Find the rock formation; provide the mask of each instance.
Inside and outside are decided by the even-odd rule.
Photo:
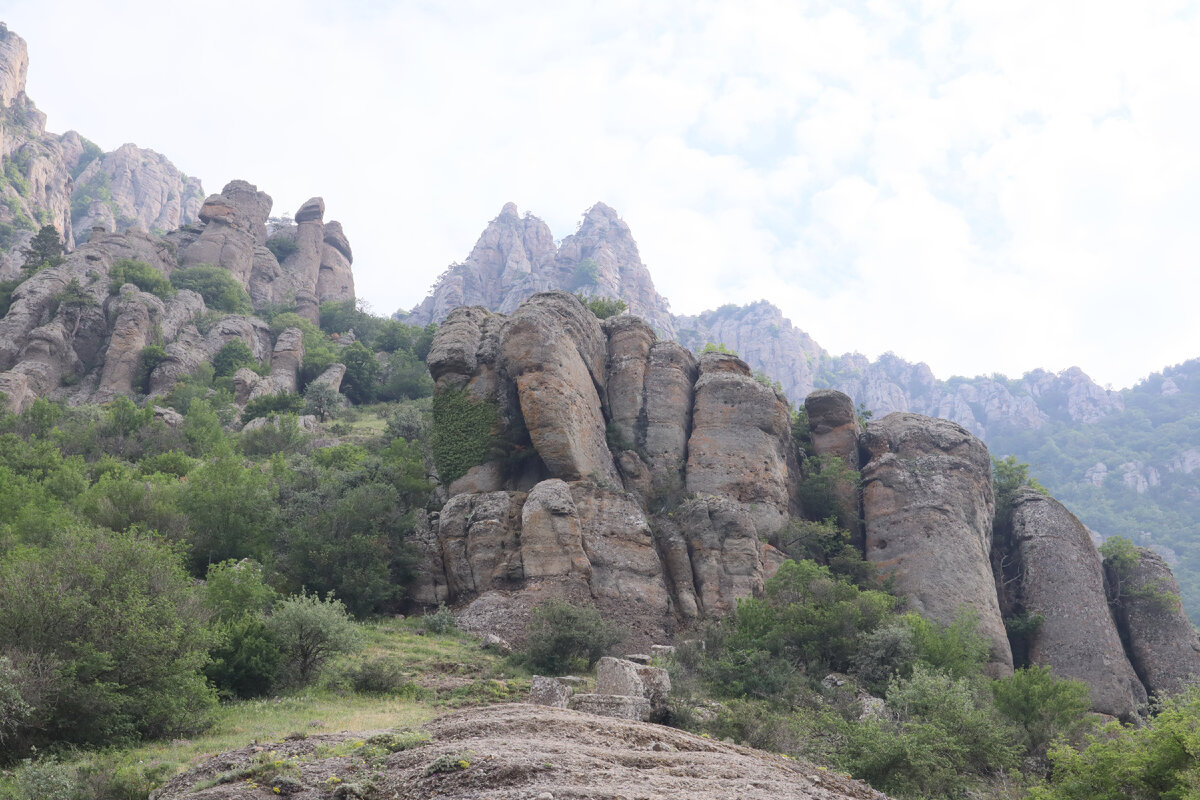
[[[645,722],[598,716],[550,706],[507,703],[459,711],[423,725],[431,741],[389,756],[373,787],[377,795],[398,800],[417,800],[436,796],[453,800],[486,797],[501,800],[578,797],[692,798],[698,800],[738,797],[748,800],[888,800],[883,795],[854,780],[811,764]],[[310,736],[268,745],[278,757],[299,765],[300,797],[327,795],[329,783],[357,787],[363,773],[348,758],[323,755],[370,737],[362,732]],[[254,764],[264,749],[260,744],[217,755],[174,778],[155,795],[160,800],[221,800],[245,794],[244,783],[213,784],[213,777]],[[468,769],[433,774],[428,768],[436,759],[457,759],[465,750],[473,753]]]
[[[79,240],[85,240],[96,227],[119,232],[132,228],[159,233],[196,223],[204,196],[200,181],[182,174],[167,158],[151,150],[139,148],[133,144],[125,144],[116,150],[93,159],[76,175],[71,194],[73,226]]]
[[[1178,584],[1170,569],[1159,555],[1145,548],[1138,548],[1138,562],[1124,576],[1109,570],[1109,578],[1117,596],[1117,614],[1125,633],[1133,666],[1151,694],[1160,696],[1177,692],[1200,674],[1200,647],[1195,630],[1183,612]]]
[[[1018,490],[1012,501],[1010,531],[1006,532],[1005,568],[999,578],[1001,585],[1011,581],[1016,594],[1014,606],[1030,617],[1039,617],[1042,623],[1029,635],[1028,658],[1031,664],[1051,666],[1056,676],[1081,680],[1090,688],[1093,710],[1128,720],[1136,715],[1146,700],[1146,691],[1127,658],[1119,634],[1107,604],[1103,574],[1098,553],[1083,525],[1060,503],[1029,488]],[[1200,663],[1195,663],[1191,672],[1200,671]]]
[[[729,610],[737,599],[760,591],[773,559],[761,538],[783,526],[791,509],[791,488],[798,475],[786,403],[775,391],[752,379],[744,363],[729,357],[706,357],[698,369],[694,357],[671,342],[660,342],[647,324],[629,316],[600,322],[572,294],[538,293],[508,317],[477,308],[459,308],[450,314],[436,335],[428,360],[438,393],[461,391],[496,408],[500,440],[530,451],[521,468],[487,457],[449,485],[450,498],[439,517],[436,547],[418,598],[472,603],[467,616],[482,616],[484,607],[504,606],[506,627],[525,616],[532,601],[550,592],[585,598],[650,642],[660,638],[680,620]],[[667,515],[650,518],[653,503],[680,503],[684,488],[700,494]],[[511,640],[521,633],[507,627],[494,631]]]
[[[465,262],[453,265],[441,276],[429,295],[405,318],[411,325],[442,321],[455,307],[477,305],[506,314],[514,311],[521,302],[539,292],[557,289],[593,296],[625,299],[632,313],[645,319],[658,333],[672,339],[675,327],[665,299],[657,293],[628,227],[611,207],[599,202],[586,212],[579,229],[556,248],[550,229],[543,221],[529,214],[521,217],[515,204],[507,202],[499,216],[490,222]]]
[[[1012,672],[1012,653],[999,609],[990,562],[994,502],[990,458],[984,444],[955,423],[907,413],[897,413],[869,422],[861,442],[868,459],[862,470],[867,559],[885,576],[891,577],[898,592],[922,615],[946,625],[966,610],[977,615],[979,631],[991,642],[990,667],[997,676]]]
[[[809,421],[811,446],[814,455],[820,458],[838,458],[848,469],[856,471],[861,467],[857,441],[862,431],[851,397],[833,390],[817,390],[805,397],[804,408]],[[852,535],[857,546],[863,547],[860,487],[850,479],[841,479],[833,488],[836,498],[838,524]]]

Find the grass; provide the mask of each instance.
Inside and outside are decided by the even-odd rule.
[[[454,708],[523,699],[529,688],[529,675],[515,669],[500,656],[480,649],[477,639],[458,631],[437,635],[425,632],[421,618],[374,620],[363,625],[364,648],[331,664],[321,686],[290,695],[222,703],[215,713],[210,728],[186,740],[145,742],[135,747],[63,758],[71,766],[140,773],[153,785],[160,786],[170,778],[218,754],[257,743],[267,745],[299,732],[307,735],[414,728]],[[356,665],[376,658],[397,662],[403,677],[421,690],[382,694],[360,694],[351,689],[349,675]],[[0,775],[0,798],[10,788],[6,779]]]

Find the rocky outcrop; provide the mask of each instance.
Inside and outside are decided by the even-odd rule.
[[[499,216],[490,222],[464,263],[453,265],[440,277],[428,296],[406,316],[407,323],[420,325],[443,320],[455,307],[477,305],[503,313],[512,313],[525,300],[539,292],[558,289],[590,296],[625,299],[632,314],[645,319],[654,330],[668,338],[674,338],[674,322],[665,299],[655,291],[652,279],[641,259],[629,228],[611,208],[600,202],[587,211],[578,231],[564,239],[557,249],[548,225],[533,215],[520,216],[516,204],[506,203]]]
[[[200,180],[183,175],[167,158],[154,151],[140,148],[133,144],[125,144],[116,150],[93,160],[76,176],[71,193],[72,207],[74,211],[72,222],[80,240],[86,239],[94,227],[101,227],[109,231],[122,231],[132,228],[161,233],[198,222],[204,195]]]
[[[836,458],[852,471],[860,468],[858,444],[861,428],[852,399],[843,393],[832,390],[817,390],[805,397],[804,406],[809,423],[809,433],[812,451],[818,458]],[[848,478],[836,480],[833,490],[836,500],[838,525],[851,533],[856,545],[862,547],[861,497],[858,484]]]
[[[319,302],[353,300],[355,297],[353,273],[351,267],[353,260],[352,250],[339,222],[331,221],[324,226],[320,268],[316,288],[316,294]]]
[[[709,352],[700,358],[700,375],[695,385],[695,396],[686,472],[686,488],[691,493],[727,497],[742,503],[754,518],[759,534],[766,536],[779,530],[786,523],[790,508],[790,478],[795,468],[795,458],[791,443],[789,406],[782,394],[751,377],[749,367],[734,355]]]
[[[515,312],[501,332],[501,347],[507,373],[516,384],[523,419],[535,449],[552,474],[567,480],[589,479],[618,485],[619,479],[605,439],[606,423],[598,391],[604,391],[607,340],[597,319],[575,298],[562,292],[537,295]]]
[[[997,598],[990,558],[994,502],[989,453],[983,443],[952,422],[905,413],[897,413],[869,422],[861,441],[867,460],[862,471],[867,560],[874,564],[884,576],[892,578],[897,591],[922,615],[946,625],[966,610],[977,614],[979,631],[990,641],[990,667],[996,675],[1011,673],[1012,657]]]
[[[733,797],[755,800],[886,800],[885,796],[852,779],[807,763],[645,722],[604,717],[549,706],[505,703],[460,711],[424,724],[430,742],[390,755],[373,781],[373,793],[397,800],[421,800],[435,796],[453,800],[486,797],[507,800],[574,797],[714,800]],[[368,733],[347,733],[296,738],[265,747],[298,767],[301,797],[326,795],[330,784],[359,787],[363,772],[351,759],[326,755],[368,738]],[[249,767],[259,761],[265,745],[254,745],[215,756],[176,777],[155,795],[161,800],[224,800],[245,794],[244,783],[213,784],[216,776]],[[473,752],[468,768],[439,773],[428,770],[436,760],[454,761],[465,751]]]
[[[1183,612],[1178,584],[1169,567],[1159,555],[1147,549],[1138,548],[1138,561],[1123,574],[1111,569],[1107,575],[1117,597],[1117,614],[1127,641],[1133,665],[1149,693],[1160,697],[1178,692],[1200,674],[1200,646],[1195,629]]]
[[[1083,525],[1059,502],[1031,489],[1021,489],[1013,496],[1006,569],[1000,580],[1016,583],[1017,605],[1026,615],[1041,617],[1041,625],[1029,635],[1028,658],[1031,664],[1050,666],[1058,677],[1076,679],[1088,684],[1093,710],[1127,720],[1135,717],[1146,700],[1146,692],[1127,658],[1117,628],[1108,607],[1099,555]],[[1191,671],[1200,670],[1200,663],[1194,663]]]
[[[198,212],[200,220],[205,224],[198,238],[179,252],[180,265],[186,267],[207,264],[228,269],[245,288],[249,286],[254,263],[256,246],[265,244],[267,237],[265,224],[272,205],[271,197],[244,180],[235,180],[226,185],[220,194],[208,196]]]

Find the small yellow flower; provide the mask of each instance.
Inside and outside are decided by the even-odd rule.
[[[281,791],[279,787],[273,787],[273,791],[276,795],[281,793]]]

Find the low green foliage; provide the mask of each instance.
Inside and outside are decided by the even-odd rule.
[[[278,262],[282,263],[291,255],[299,249],[299,244],[294,238],[285,236],[276,236],[267,239],[266,246],[276,258]]]
[[[601,272],[599,265],[592,258],[585,258],[577,262],[573,269],[572,273],[571,288],[576,289],[596,285],[599,280]]]
[[[434,759],[423,771],[423,776],[427,777],[437,774],[454,772],[468,769],[475,756],[474,751],[465,750],[453,753],[448,753]]]
[[[243,425],[257,418],[283,414],[298,414],[302,412],[304,407],[304,399],[299,395],[288,392],[280,392],[275,394],[262,395],[251,400],[247,403],[241,416],[241,421]]]
[[[725,343],[716,343],[708,342],[700,349],[699,354],[701,355],[711,353],[719,353],[737,356],[736,352],[726,347]]]
[[[1111,723],[1079,746],[1064,742],[1050,748],[1051,771],[1048,785],[1032,790],[1030,800],[1170,800],[1195,797],[1200,778],[1200,688],[1191,686],[1179,695],[1164,701],[1143,727],[1127,727]]]
[[[150,379],[153,372],[158,366],[170,357],[162,346],[155,344],[144,346],[139,354],[138,365],[134,380],[134,388],[143,394],[150,393]]]
[[[224,377],[233,375],[237,370],[243,367],[253,368],[258,366],[258,362],[250,348],[242,339],[232,339],[221,347],[212,359],[212,365],[214,372],[214,377]]]
[[[1017,670],[1012,676],[993,681],[990,686],[995,705],[1000,714],[1016,725],[1022,734],[1025,756],[1046,767],[1047,750],[1052,743],[1062,738],[1075,741],[1093,722],[1087,715],[1092,705],[1087,685],[1080,681],[1056,678],[1049,666],[1035,666]]]
[[[194,290],[202,296],[208,308],[232,314],[251,314],[250,299],[244,288],[228,269],[207,264],[201,264],[176,270],[170,275],[170,283],[177,290]]]
[[[155,295],[162,299],[169,299],[175,291],[169,279],[160,271],[146,262],[125,258],[116,260],[109,271],[111,294],[117,294],[123,285],[130,283],[135,285],[141,290]]]
[[[626,311],[628,307],[626,301],[618,298],[596,297],[587,297],[583,295],[577,295],[581,301],[595,317],[602,320],[618,315]]]
[[[559,675],[588,669],[613,646],[624,638],[624,632],[603,618],[594,607],[577,606],[560,599],[552,599],[534,607],[527,625],[525,657],[531,669],[550,675]]]
[[[433,427],[430,444],[441,481],[447,485],[463,475],[472,467],[484,462],[495,447],[499,425],[499,412],[494,401],[476,399],[464,390],[444,390],[433,397]]]

